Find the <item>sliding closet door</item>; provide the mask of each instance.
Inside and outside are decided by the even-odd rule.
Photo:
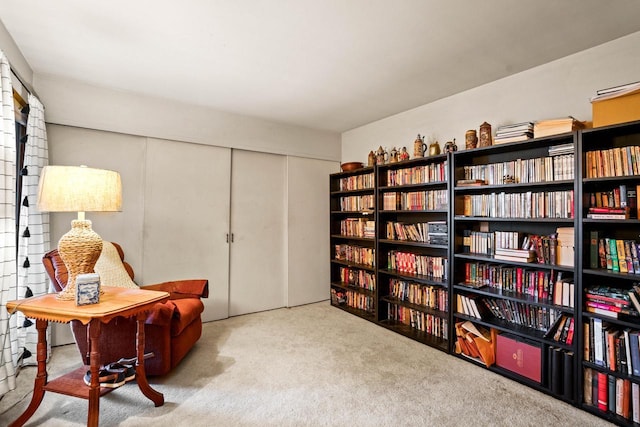
[[[286,160],[284,156],[239,150],[233,150],[231,180],[231,230],[233,237],[230,254],[230,274],[229,315],[231,316],[283,307],[286,303],[286,277],[285,270],[286,256],[285,247],[286,225]]]
[[[229,246],[226,240],[229,227],[230,149],[217,147],[155,139],[148,139],[146,162],[146,172],[144,230],[144,283],[148,284],[171,280],[204,278],[209,280],[209,298],[203,299],[205,306],[203,321],[228,318]]]

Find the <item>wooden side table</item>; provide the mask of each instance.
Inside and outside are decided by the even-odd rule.
[[[46,391],[54,392],[89,400],[87,426],[99,426],[99,397],[115,389],[99,386],[100,357],[98,343],[102,324],[110,322],[114,318],[119,316],[130,317],[135,316],[137,321],[136,347],[137,351],[136,378],[140,391],[157,406],[164,405],[164,396],[149,385],[144,368],[144,354],[145,340],[144,323],[148,312],[156,303],[167,301],[170,295],[166,292],[124,288],[104,287],[99,304],[76,306],[74,301],[56,300],[56,294],[47,294],[41,296],[7,302],[6,306],[9,313],[20,311],[27,317],[35,319],[38,332],[37,355],[37,373],[34,383],[34,390],[30,404],[20,417],[12,423],[11,427],[23,426],[39,407]],[[87,367],[85,366],[48,382],[46,367],[47,352],[46,329],[50,321],[67,323],[76,319],[84,324],[89,324],[91,385],[87,386],[83,379]]]

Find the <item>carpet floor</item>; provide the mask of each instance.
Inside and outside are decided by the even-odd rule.
[[[416,342],[330,306],[328,301],[304,306],[245,315],[205,324],[202,338],[177,368],[167,376],[149,378],[151,385],[165,396],[165,404],[157,408],[141,394],[134,380],[100,399],[100,426],[477,426],[607,426],[611,424],[563,402],[460,359]],[[46,392],[40,407],[26,426],[81,426],[86,424],[87,402],[76,398]],[[36,368],[30,367],[22,370],[18,378],[19,387],[0,399],[0,425],[5,425],[19,416],[29,403]],[[50,379],[82,364],[74,344],[54,348],[48,369]]]

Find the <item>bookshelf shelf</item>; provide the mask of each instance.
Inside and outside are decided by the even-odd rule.
[[[552,303],[543,301],[536,297],[520,293],[497,289],[487,286],[480,288],[474,288],[460,284],[454,286],[454,289],[462,292],[491,297],[495,297],[516,302],[526,303],[527,304],[533,306],[549,308],[570,314],[574,314],[574,309],[566,306],[552,304]]]
[[[378,323],[384,327],[402,335],[437,349],[447,352],[449,344],[447,339],[438,338],[431,334],[417,330],[397,321],[387,320],[383,320]]]
[[[527,268],[545,270],[552,270],[573,272],[575,267],[563,265],[544,264],[529,262],[521,262],[505,260],[500,260],[490,256],[485,256],[478,254],[456,253],[454,256],[455,259],[478,261],[490,263],[502,264],[525,267]]]

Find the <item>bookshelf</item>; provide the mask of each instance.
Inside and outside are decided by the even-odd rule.
[[[624,307],[630,305],[628,292],[640,281],[640,270],[637,265],[640,224],[637,213],[637,193],[640,183],[640,147],[640,122],[584,130],[580,133],[579,148],[581,155],[579,180],[581,196],[577,202],[581,218],[581,231],[578,243],[582,250],[579,255],[582,288],[580,322],[583,329],[580,342],[580,378],[579,403],[584,409],[619,425],[634,425],[640,421],[640,363],[637,346],[637,334],[640,329],[640,316]],[[609,206],[611,210],[622,210],[621,214],[595,216],[591,214],[594,206]],[[610,306],[618,307],[615,313]]]
[[[575,212],[575,148],[577,144],[577,133],[567,134],[457,152],[453,154],[452,285],[451,309],[454,327],[468,321],[479,327],[497,332],[501,340],[493,340],[496,347],[496,364],[487,368],[573,404],[576,400],[575,380],[577,373],[575,358],[577,346],[576,317],[575,231],[577,226]],[[500,347],[506,348],[509,342],[523,344],[530,351],[523,356],[524,366],[533,366],[532,371],[514,369],[501,358]],[[455,341],[450,349],[452,353],[483,366],[481,362],[463,354]],[[526,241],[529,245],[527,250],[521,249]]]
[[[448,213],[450,160],[448,154],[443,154],[377,166],[376,176],[377,198],[377,255],[379,287],[378,292],[379,304],[377,320],[382,326],[413,339],[444,351],[449,351],[449,311],[450,289],[447,279],[449,275],[449,244]]]
[[[376,211],[375,188],[375,172],[373,166],[353,171],[330,174],[330,254],[331,304],[348,312],[371,321],[376,321],[378,308],[377,294],[375,219]]]
[[[403,161],[331,175],[331,292],[333,305],[410,338],[449,353],[569,403],[620,426],[640,425],[640,349],[640,316],[635,312],[628,292],[640,283],[640,216],[638,211],[640,190],[640,121]],[[481,359],[460,354],[457,333],[465,322],[494,333],[495,359],[488,368]],[[533,371],[523,371],[500,360],[500,347],[514,344],[529,350],[526,362],[536,361]],[[363,264],[360,250],[372,251],[373,265]],[[431,222],[434,240],[426,240]],[[531,250],[521,250],[526,238]]]

